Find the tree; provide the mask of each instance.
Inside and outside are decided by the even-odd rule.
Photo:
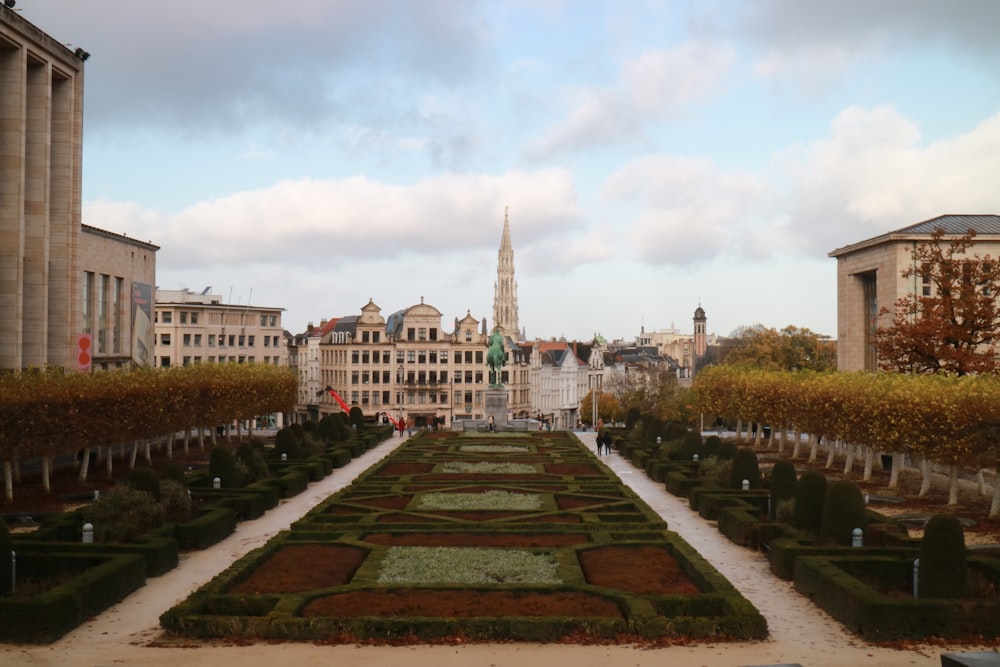
[[[920,293],[911,293],[897,300],[894,312],[882,307],[879,316],[891,315],[891,324],[875,329],[873,340],[880,369],[914,373],[942,373],[960,375],[997,371],[996,344],[1000,316],[996,296],[1000,281],[1000,264],[989,257],[966,252],[974,246],[975,232],[971,229],[964,235],[946,240],[944,230],[938,227],[928,242],[919,244],[911,251],[912,260],[901,274],[903,278],[920,286]]]
[[[723,358],[723,363],[730,365],[740,365],[772,370],[812,370],[817,371],[834,370],[836,366],[836,345],[826,337],[807,329],[789,325],[779,331],[757,324],[750,327],[741,327],[734,331],[730,338],[730,348]]]
[[[637,408],[642,414],[653,414],[663,417],[672,416],[678,387],[677,377],[673,372],[655,364],[638,364],[627,366],[624,373],[614,373],[604,377],[604,392],[613,396],[621,407],[620,413],[627,413],[630,408]]]
[[[623,420],[624,411],[619,403],[613,395],[609,392],[599,391],[597,394],[597,416],[606,423],[611,423],[618,422]],[[593,389],[586,394],[581,402],[580,411],[581,419],[584,423],[591,424],[593,418],[594,394]]]

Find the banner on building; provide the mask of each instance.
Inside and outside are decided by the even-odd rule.
[[[132,296],[132,359],[137,366],[152,366],[153,334],[152,318],[153,314],[153,293],[151,284],[133,283]]]
[[[92,369],[92,338],[91,334],[77,334],[77,347],[76,351],[77,363],[77,372],[89,373]]]

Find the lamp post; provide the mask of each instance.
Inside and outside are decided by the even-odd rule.
[[[401,363],[397,369],[397,388],[398,410],[398,416],[401,420],[403,417],[403,387],[404,367]]]

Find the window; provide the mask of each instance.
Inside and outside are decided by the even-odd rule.
[[[182,311],[179,313],[180,319],[180,324],[187,324],[188,316],[187,318],[188,314],[186,311]]]
[[[364,371],[361,375],[362,379],[362,384],[369,384],[370,380],[370,374],[368,371]]]
[[[380,332],[376,331],[372,332],[372,342],[375,343],[379,343],[380,341]]]
[[[161,319],[163,324],[168,324],[172,323],[172,311],[163,311]]]
[[[352,350],[351,353],[351,363],[354,364],[358,364],[359,362],[359,351],[357,350]]]
[[[473,355],[472,351],[465,351],[464,354],[465,363],[468,364],[472,364],[473,362]]]
[[[267,336],[264,336],[263,339],[264,343],[264,347],[270,347],[270,342],[271,338]]]
[[[458,370],[454,371],[453,380],[454,383],[461,383],[462,381],[462,372]]]
[[[427,354],[425,350],[419,350],[417,359],[419,364],[420,363],[422,364],[426,363],[427,355],[426,357]]]
[[[236,336],[234,335],[229,335],[228,338],[228,344],[230,347],[235,346],[236,340]]]
[[[475,363],[479,364],[483,364],[484,360],[483,351],[476,351],[475,356]]]
[[[188,347],[190,347],[192,338],[191,334],[187,333],[183,334],[183,346]]]
[[[279,345],[279,337],[277,336],[273,336],[273,345],[274,347],[278,347]]]
[[[209,335],[207,341],[208,339],[208,346],[210,347],[214,347],[216,342],[216,336],[213,335]]]
[[[170,357],[161,357],[160,360],[160,367],[165,368],[170,367]]]
[[[472,338],[472,336],[471,331],[467,330],[466,330],[465,334],[465,338],[466,342],[471,342]]]
[[[438,339],[437,336],[437,331],[439,331],[435,328],[430,328],[429,333],[429,337],[431,341],[435,341]]]
[[[408,350],[407,353],[407,362],[410,363],[414,363],[415,361],[415,351],[413,350]]]
[[[429,364],[430,363],[437,363],[437,352],[435,351],[430,351],[428,357]]]
[[[245,335],[241,334],[238,338],[239,347],[245,347],[245,343],[246,337]]]
[[[426,341],[427,339],[427,329],[422,327],[418,329],[418,340],[421,341]]]
[[[182,365],[185,366],[189,366],[191,363],[191,357],[189,356],[184,356],[182,361]]]
[[[454,353],[454,363],[458,364],[462,363],[462,352],[457,350]]]
[[[261,313],[260,318],[260,326],[263,327],[267,326],[267,315]]]
[[[369,403],[369,395],[370,395],[368,391],[363,391],[361,397],[361,401],[362,405],[368,405]]]
[[[416,336],[415,328],[411,327],[407,329],[407,340],[410,341],[414,341]]]
[[[276,326],[276,315],[270,315],[269,318],[269,326],[273,327]]]
[[[255,335],[248,335],[248,345],[252,347],[255,346]]]
[[[359,371],[352,371],[351,376],[351,383],[355,385],[359,383],[359,379],[360,375]]]
[[[361,353],[361,363],[364,364],[369,364],[370,362],[370,355],[369,351],[366,350]]]
[[[366,331],[362,331],[362,343],[366,343],[370,342],[370,332]]]
[[[164,333],[162,334],[161,335],[161,345],[170,345],[171,343],[171,335],[168,333]]]
[[[195,334],[194,337],[194,346],[199,347],[203,346],[202,345],[202,334]]]
[[[198,313],[196,312],[191,312],[190,315],[190,322],[193,326],[194,325],[198,324]]]

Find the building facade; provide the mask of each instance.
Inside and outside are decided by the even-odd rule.
[[[81,231],[81,185],[84,61],[88,54],[79,49],[73,52],[10,9],[0,5],[0,165],[0,302],[5,312],[0,321],[0,370],[49,365],[76,368],[77,348],[88,340],[81,330],[81,275],[78,256]]]
[[[86,225],[81,226],[79,261],[82,278],[79,332],[89,340],[90,366],[95,370],[153,365],[154,335],[153,324],[153,307],[157,246]],[[74,365],[83,372],[85,355],[78,353]]]
[[[976,232],[973,253],[1000,258],[1000,215],[944,215],[831,251],[829,255],[837,260],[837,368],[843,371],[878,370],[878,362],[872,342],[872,331],[891,322],[893,308],[899,299],[909,294],[923,294],[928,287],[915,278],[905,279],[901,275],[912,263],[912,252],[919,244],[929,241],[936,228],[944,229],[946,239],[965,235],[970,229]],[[888,308],[888,314],[879,316],[882,307]]]
[[[287,345],[281,322],[282,308],[223,303],[221,296],[210,293],[212,288],[207,288],[199,294],[188,290],[156,290],[154,322],[155,342],[153,352],[155,367],[185,366],[198,363],[261,363],[275,365],[287,365]]]

